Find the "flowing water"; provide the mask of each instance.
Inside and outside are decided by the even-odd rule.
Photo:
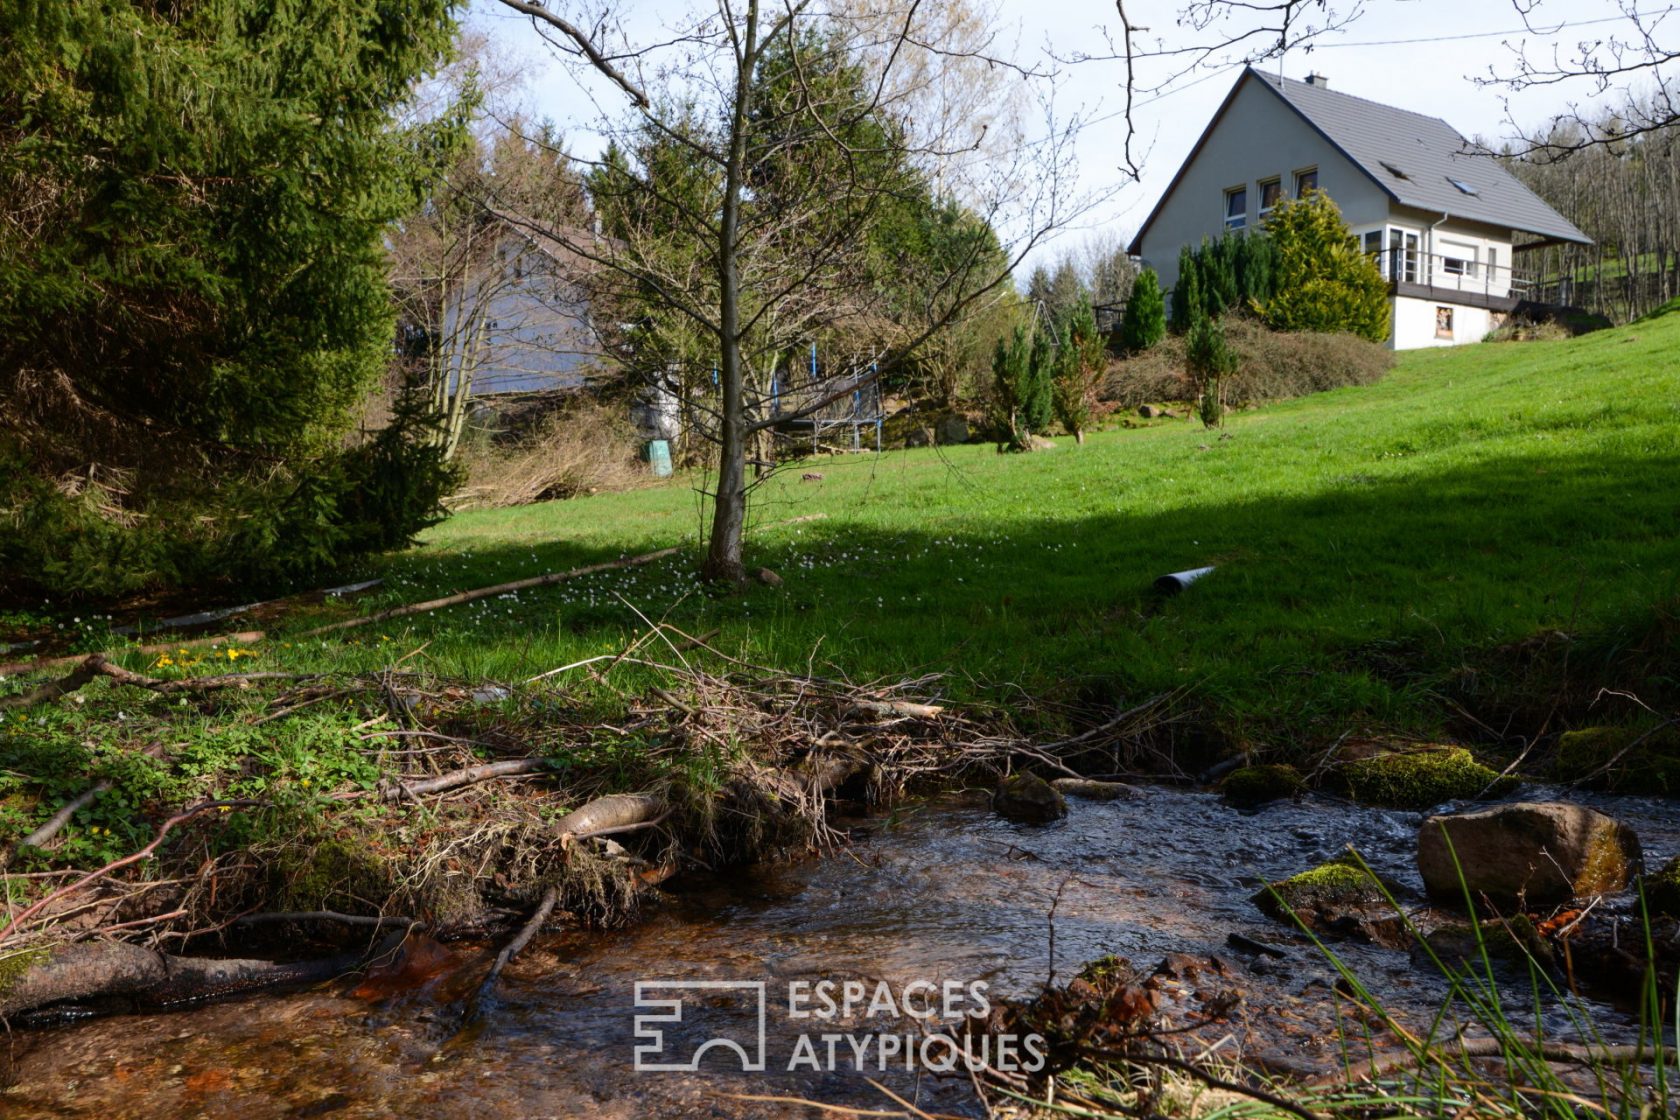
[[[842,1041],[832,1071],[822,1041],[812,1044],[822,1070],[789,1067],[803,1032],[902,1033],[908,1021],[856,1017],[838,1025],[787,1017],[788,985],[833,980],[887,981],[895,998],[911,981],[985,983],[990,998],[1030,996],[1053,968],[1064,981],[1086,961],[1113,953],[1146,968],[1180,953],[1163,997],[1173,1007],[1228,989],[1242,997],[1227,1019],[1195,1036],[1254,1059],[1329,1070],[1337,1061],[1335,973],[1314,947],[1259,914],[1248,899],[1260,883],[1305,869],[1354,844],[1375,868],[1415,895],[1421,889],[1412,862],[1419,816],[1312,798],[1241,815],[1210,794],[1162,788],[1130,801],[1072,801],[1069,819],[1046,828],[1017,825],[958,803],[923,803],[855,824],[852,847],[827,858],[682,881],[648,920],[625,932],[568,932],[539,940],[507,970],[484,1017],[465,1030],[447,980],[394,993],[347,984],[157,1015],[116,1017],[11,1036],[13,1082],[0,1096],[0,1114],[36,1117],[436,1116],[441,1117],[762,1117],[835,1115],[775,1097],[880,1108],[892,1104],[856,1067],[933,1112],[978,1115],[966,1078],[909,1074],[894,1055],[881,1070],[878,1050],[859,1056]],[[742,1073],[739,1057],[713,1049],[692,1072],[636,1072],[637,1024],[636,981],[764,982],[768,1000],[764,1072]],[[666,1023],[658,1060],[679,1063],[708,1037],[728,1036],[750,1051],[757,1022],[753,988],[691,989],[682,1023]],[[1405,952],[1343,942],[1337,951],[1370,988],[1400,1014],[1422,1020],[1439,1004],[1444,985]],[[1680,821],[1668,802],[1624,798],[1594,802],[1636,828],[1652,861],[1680,852]],[[1621,1011],[1591,1006],[1608,1034],[1630,1029]],[[1232,933],[1274,946],[1281,957],[1231,946]],[[1549,1026],[1568,1034],[1567,1015],[1556,1009]]]

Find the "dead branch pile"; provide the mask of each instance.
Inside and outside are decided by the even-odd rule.
[[[98,941],[143,944],[148,952],[226,949],[234,934],[284,921],[328,945],[368,923],[414,924],[391,915],[423,915],[435,936],[481,932],[539,913],[521,932],[521,944],[552,914],[577,923],[610,924],[631,918],[651,887],[691,866],[709,867],[791,849],[828,848],[842,839],[828,818],[837,791],[860,803],[888,802],[911,787],[985,782],[1020,764],[1074,774],[1071,762],[1096,756],[1115,764],[1168,715],[1166,700],[1133,708],[1075,737],[1038,745],[998,720],[964,716],[930,700],[937,678],[866,684],[774,673],[728,657],[698,639],[660,626],[616,656],[552,672],[513,688],[439,679],[394,668],[371,676],[243,674],[162,682],[91,657],[68,676],[9,699],[11,706],[53,702],[94,681],[191,697],[201,710],[222,705],[250,724],[270,724],[319,705],[340,705],[359,719],[339,748],[380,775],[313,791],[309,802],[210,798],[184,808],[160,809],[154,839],[131,855],[91,869],[56,866],[50,847],[67,821],[113,787],[110,777],[93,781],[12,851],[11,866],[49,868],[3,875],[15,904],[0,921],[0,957]],[[632,664],[657,670],[658,685],[623,696],[625,716],[611,725],[584,717],[567,702],[579,671],[591,675],[591,688],[614,690],[613,669]],[[134,961],[113,950],[111,984],[132,983]],[[98,992],[97,968],[79,960],[76,991]],[[236,845],[225,838],[233,819],[254,839]],[[675,664],[655,662],[645,649],[661,641]]]

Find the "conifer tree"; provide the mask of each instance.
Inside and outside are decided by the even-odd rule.
[[[1155,346],[1166,333],[1166,323],[1164,299],[1157,276],[1153,269],[1144,269],[1135,281],[1125,309],[1120,330],[1120,347],[1127,354],[1141,353]]]

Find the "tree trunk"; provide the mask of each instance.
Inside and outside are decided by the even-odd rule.
[[[717,260],[720,283],[720,383],[722,399],[719,470],[709,548],[701,573],[706,580],[739,584],[746,580],[742,549],[746,502],[745,455],[749,426],[744,412],[740,317],[739,228],[747,130],[749,126],[752,72],[757,57],[758,0],[749,0],[745,32],[737,58],[736,90],[733,104]]]
[[[1085,434],[1084,430],[1081,426],[1080,428],[1075,428],[1073,434],[1076,441],[1076,445],[1082,446],[1085,442]]]

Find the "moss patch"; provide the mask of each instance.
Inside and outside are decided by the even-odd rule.
[[[0,997],[4,997],[27,971],[38,964],[44,963],[50,954],[50,949],[44,946],[0,953]]]
[[[1659,871],[1643,877],[1643,889],[1646,903],[1652,914],[1680,918],[1680,857],[1671,858]]]
[[[1672,795],[1680,795],[1680,734],[1671,727],[1656,729],[1634,726],[1599,726],[1567,732],[1559,737],[1551,770],[1553,778],[1598,789]]]
[[[1306,786],[1299,772],[1292,766],[1280,764],[1265,764],[1243,767],[1234,771],[1220,784],[1221,792],[1232,805],[1243,808],[1252,807],[1299,794]]]
[[[1291,913],[1310,929],[1347,932],[1361,928],[1372,921],[1393,913],[1379,881],[1350,857],[1343,857],[1269,885],[1252,896],[1253,903],[1269,917],[1282,921],[1291,921]]]
[[[1498,795],[1513,788],[1516,782],[1477,762],[1468,750],[1457,746],[1411,752],[1386,754],[1349,763],[1344,767],[1344,777],[1353,799],[1365,804],[1398,809],[1423,809],[1445,801]]]

